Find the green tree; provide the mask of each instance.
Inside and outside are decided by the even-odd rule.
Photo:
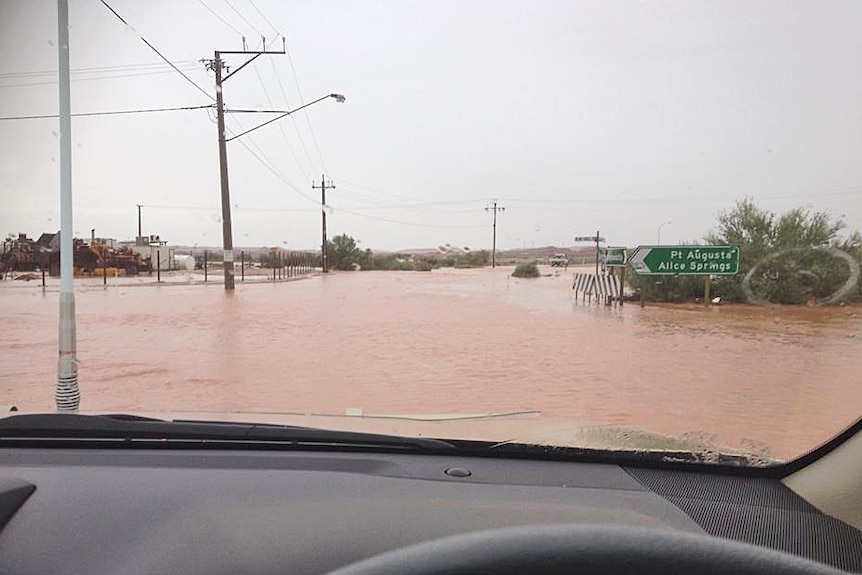
[[[355,239],[347,234],[343,234],[332,237],[332,240],[327,241],[327,254],[329,267],[333,269],[342,270],[354,270],[354,265],[359,263],[364,254],[359,248]]]
[[[842,244],[838,235],[844,227],[842,220],[834,220],[827,212],[796,208],[779,215],[758,207],[750,198],[736,202],[735,208],[719,213],[716,229],[706,237],[708,243],[720,245],[738,245],[740,249],[740,270],[738,276],[723,276],[716,279],[713,285],[714,293],[730,300],[741,301],[746,299],[743,283],[747,275],[755,267],[748,284],[750,293],[758,299],[775,303],[803,303],[812,298],[816,300],[836,291],[847,280],[850,270],[848,264],[828,252],[825,248],[833,247],[849,251],[862,243],[858,233],[852,235]]]

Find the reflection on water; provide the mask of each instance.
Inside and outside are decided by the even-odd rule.
[[[512,269],[437,270],[432,273],[400,272],[339,273],[290,283],[242,285],[228,295],[217,285],[110,286],[106,289],[79,284],[77,299],[82,410],[141,411],[230,410],[335,414],[359,406],[367,413],[470,413],[539,410],[544,418],[569,421],[578,426],[623,425],[656,433],[705,437],[736,448],[766,444],[777,457],[791,457],[828,439],[862,414],[862,355],[858,337],[862,323],[862,307],[800,308],[705,307],[692,305],[607,308],[573,302],[570,271],[526,281],[508,277]],[[14,404],[27,411],[53,409],[53,388],[56,377],[57,292],[5,282],[0,286],[3,339],[0,348],[0,404]]]

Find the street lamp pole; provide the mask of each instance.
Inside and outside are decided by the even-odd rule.
[[[657,238],[657,245],[661,245],[661,231],[663,226],[666,225],[673,223],[670,221],[666,221],[661,223],[658,227]]]
[[[55,398],[57,410],[77,412],[80,402],[76,349],[76,329],[75,300],[73,288],[73,267],[72,184],[70,86],[68,0],[57,0],[58,24],[59,94],[60,186],[61,227],[60,244],[59,348],[58,372]]]

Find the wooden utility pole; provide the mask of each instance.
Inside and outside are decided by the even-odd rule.
[[[325,179],[325,175],[321,175],[321,185],[318,186],[313,183],[312,188],[321,190],[321,205],[322,227],[322,242],[321,246],[322,268],[323,273],[328,273],[327,244],[326,211],[326,189],[336,189],[332,181],[328,182]]]
[[[142,237],[142,227],[141,212],[142,204],[136,204],[137,208],[138,233],[136,240],[136,245],[141,242],[140,238]]]
[[[222,85],[228,79],[261,55],[281,55],[286,54],[283,41],[283,51],[267,51],[264,39],[264,49],[260,51],[214,51],[214,59],[205,61],[206,68],[215,73],[216,93],[216,102],[220,172],[223,237],[224,290],[235,290],[235,280],[230,201],[225,130],[223,91]],[[222,59],[222,55],[244,55],[252,56],[231,73]],[[228,72],[226,76],[222,76],[222,70]]]
[[[496,264],[496,229],[497,213],[505,211],[505,207],[499,206],[496,200],[492,200],[491,205],[484,208],[486,212],[493,212],[493,218],[492,249],[492,268],[495,268]]]

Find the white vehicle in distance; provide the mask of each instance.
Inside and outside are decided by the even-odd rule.
[[[558,253],[550,256],[548,261],[551,267],[568,267],[569,261],[565,254]]]

